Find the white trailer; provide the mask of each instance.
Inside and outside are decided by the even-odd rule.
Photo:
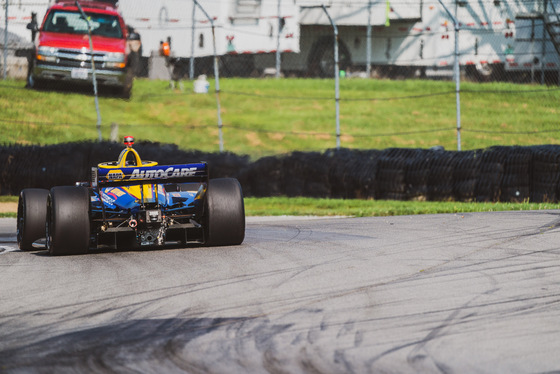
[[[338,27],[341,69],[365,70],[368,62],[374,75],[406,75],[423,74],[428,70],[451,70],[455,55],[454,24],[447,10],[459,21],[459,59],[463,70],[481,79],[499,78],[505,72],[558,72],[560,68],[559,52],[560,0],[443,0],[444,7],[436,0],[295,0],[299,6],[300,42],[301,53],[283,56],[282,70],[289,71],[333,76],[333,29],[322,4]],[[260,59],[260,66],[270,65],[271,61]]]
[[[158,54],[160,43],[169,39],[171,47],[171,55],[185,64],[190,57],[199,58],[214,56],[214,37],[216,55],[233,58],[222,58],[223,68],[228,70],[233,75],[248,75],[254,70],[252,54],[273,54],[278,50],[282,53],[300,53],[298,15],[299,9],[293,1],[261,0],[200,0],[198,7],[193,0],[119,0],[119,6],[127,23],[141,35],[144,57],[152,57]],[[211,23],[207,16],[211,18],[214,25],[214,35],[212,31]]]
[[[297,7],[286,0],[278,10],[278,0],[199,0],[200,8],[191,0],[119,0],[119,7],[128,24],[132,26],[142,35],[145,57],[159,50],[159,43],[170,37],[172,41],[172,51],[179,57],[201,57],[213,55],[212,32],[210,23],[202,9],[212,18],[215,28],[217,56],[234,53],[239,54],[266,53],[275,52],[277,47],[276,38],[278,34],[278,13],[287,21],[280,33],[280,49],[284,52],[299,52],[299,37],[297,19]]]
[[[31,43],[31,34],[29,29],[27,29],[27,24],[32,21],[32,13],[36,13],[37,22],[41,22],[49,6],[54,3],[54,0],[5,0],[0,2],[1,6],[0,21],[0,28],[4,33],[6,17],[5,19],[6,5],[7,7],[7,15],[8,27],[9,43],[13,45],[18,45],[29,46]],[[0,43],[3,44],[4,40],[1,38]]]
[[[41,21],[48,7],[49,3],[54,2],[47,0],[5,0],[0,2],[1,5],[0,10],[0,58],[1,72],[8,77],[19,79],[26,79],[28,72],[28,60],[29,52],[33,46],[31,38],[31,31],[26,27],[32,20],[32,13],[35,13],[37,22]]]

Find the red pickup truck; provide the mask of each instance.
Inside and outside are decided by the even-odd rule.
[[[38,31],[38,37],[35,41],[35,55],[29,70],[28,87],[37,87],[42,86],[48,81],[68,81],[74,83],[92,84],[93,80],[92,58],[91,54],[88,31],[88,25],[77,6],[76,1],[66,0],[58,0],[47,11],[40,28],[36,26],[34,31]],[[116,88],[122,97],[130,98],[134,74],[131,63],[127,29],[124,20],[115,5],[115,1],[103,1],[79,0],[79,4],[88,18],[91,29],[96,80],[98,85]]]

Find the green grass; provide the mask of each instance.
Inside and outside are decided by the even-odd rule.
[[[18,200],[18,196],[0,196],[0,204],[2,203],[11,202],[9,203],[17,202]],[[16,216],[16,212],[0,212],[0,218],[4,218],[8,217],[11,218],[15,218]]]
[[[0,203],[11,202],[18,202],[18,196],[0,196]]]
[[[342,216],[361,217],[407,215],[449,213],[488,212],[495,211],[560,209],[560,204],[544,203],[486,203],[407,201],[377,200],[353,200],[331,199],[295,198],[274,198],[245,198],[246,215],[251,216],[276,216],[281,215],[310,216]]]
[[[334,80],[310,79],[228,79],[220,80],[221,91],[220,100],[225,150],[257,158],[266,155],[288,153],[292,151],[322,151],[336,146]],[[400,81],[347,79],[341,81],[340,121],[342,147],[361,149],[382,149],[392,147],[427,148],[438,144],[450,150],[457,149],[454,82],[409,80]],[[109,139],[111,123],[119,124],[119,135],[134,135],[137,139],[177,144],[180,148],[214,152],[219,150],[216,101],[215,94],[191,94],[191,82],[185,82],[186,92],[168,89],[168,82],[137,79],[134,84],[132,100],[127,101],[105,95],[99,101],[103,139]],[[484,148],[494,145],[517,145],[560,144],[558,121],[560,92],[558,88],[504,83],[480,84],[462,82],[461,100],[462,150]],[[47,144],[97,139],[96,124],[97,120],[93,95],[82,93],[26,90],[23,81],[0,81],[0,130],[2,143]],[[308,215],[375,216],[514,210],[559,209],[557,204],[528,204],[351,200],[292,198],[246,198],[246,215]],[[17,201],[17,197],[0,197],[9,201]],[[14,212],[0,215],[14,217]]]
[[[221,93],[220,100],[225,150],[258,158],[264,155],[287,153],[293,151],[321,151],[336,146],[334,80],[310,79],[227,79],[220,80]],[[342,147],[364,149],[396,147],[426,148],[439,145],[451,150],[457,149],[454,82],[410,80],[401,81],[346,79],[341,81],[340,123]],[[219,151],[216,100],[215,94],[191,94],[191,82],[185,82],[186,92],[168,89],[168,82],[137,79],[134,84],[132,100],[127,101],[105,95],[99,99],[103,138],[108,139],[112,122],[119,124],[120,135],[131,134],[138,139],[178,144],[180,148],[207,151]],[[462,149],[484,148],[494,145],[560,144],[560,131],[557,126],[559,92],[557,88],[505,83],[479,84],[463,82],[461,99]],[[83,93],[25,90],[22,81],[0,81],[0,129],[3,143],[44,144],[97,139],[97,119],[93,96]]]
[[[529,210],[537,210],[560,209],[560,204],[544,203],[487,203],[404,201],[376,200],[315,199],[311,198],[295,198],[276,197],[272,198],[245,198],[245,208],[247,216],[280,216],[284,215],[303,216],[337,216],[360,217],[406,215],[450,213],[487,212],[496,211]],[[17,202],[17,197],[11,196],[0,196],[0,202]],[[0,213],[0,217],[16,217],[15,211],[8,213]]]

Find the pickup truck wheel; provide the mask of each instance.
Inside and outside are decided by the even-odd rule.
[[[45,227],[47,207],[47,200],[49,191],[45,189],[25,189],[21,191],[18,202],[17,219],[17,239],[19,250],[29,251],[34,249],[33,244],[37,239],[45,238]]]
[[[253,72],[255,68],[254,56],[249,54],[239,54],[237,55],[226,55],[222,57],[223,67],[223,75],[227,77],[250,77]]]
[[[235,178],[220,178],[210,180],[206,197],[205,216],[206,244],[212,246],[238,245],[243,242],[245,234],[245,217],[243,196],[240,184]]]
[[[334,41],[332,37],[328,36],[319,38],[313,45],[308,60],[308,71],[311,76],[318,76],[322,78],[333,78],[334,76],[335,65],[334,56]],[[346,70],[352,65],[351,56],[347,47],[342,41],[339,41],[338,49],[339,59],[339,70]]]
[[[466,68],[466,75],[475,81],[480,82],[486,82],[499,80],[503,80],[505,75],[504,64],[496,63],[483,63],[476,65],[468,65]]]
[[[47,222],[46,226],[47,242],[47,249],[51,255],[63,255],[82,254],[86,253],[89,247],[90,237],[90,222],[89,211],[90,197],[89,190],[84,187],[79,187],[66,186],[62,187],[53,187],[50,192],[47,203]]]

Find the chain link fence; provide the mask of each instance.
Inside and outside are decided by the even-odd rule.
[[[345,147],[345,136],[356,138],[361,136],[386,140],[371,142],[373,148],[392,146],[390,139],[398,136],[417,137],[420,133],[432,132],[435,137],[457,137],[457,149],[461,148],[461,137],[489,136],[509,145],[508,136],[541,134],[547,143],[557,143],[558,88],[560,77],[560,21],[558,0],[491,0],[477,1],[395,0],[383,1],[363,0],[318,2],[310,0],[242,0],[202,1],[176,0],[163,1],[121,0],[119,6],[127,25],[128,45],[130,64],[126,66],[139,78],[169,81],[172,86],[187,90],[196,89],[196,78],[203,74],[215,79],[217,114],[229,108],[221,108],[220,94],[228,95],[227,85],[220,90],[219,78],[238,77],[292,77],[377,80],[382,79],[458,80],[455,92],[426,92],[424,97],[410,97],[405,94],[388,97],[351,97],[351,85],[346,84],[341,93],[337,84],[332,90],[333,123],[337,120],[337,130],[325,127],[325,135],[336,136]],[[0,18],[0,38],[2,85],[29,85],[37,55],[34,45],[40,43],[30,22],[39,25],[52,0],[3,0]],[[358,114],[345,111],[345,105],[353,101],[363,101],[364,106],[382,105],[385,100],[401,101],[408,111],[422,113],[427,105],[425,99],[440,96],[441,104],[455,109],[457,115],[443,125],[438,123],[428,128],[393,131],[391,125],[366,134],[350,133],[338,129],[339,115],[347,119]],[[475,104],[481,96],[498,93],[512,103],[491,109],[503,113],[499,129],[488,128]],[[92,75],[86,74],[73,79],[44,79],[47,89],[86,93]],[[249,89],[242,92],[228,92],[233,95],[247,95],[258,106],[276,105],[283,98],[267,96]],[[518,130],[507,123],[520,112],[536,120],[534,131]],[[252,123],[234,126],[225,119],[217,124],[247,134],[256,131]],[[9,117],[5,113],[0,120],[5,123],[34,123],[33,117]],[[479,82],[485,89],[462,88],[465,82]],[[519,84],[520,89],[503,88],[502,82]],[[162,51],[163,42],[169,45],[170,53],[166,56]],[[267,130],[260,128],[259,132],[279,133],[278,129]],[[51,63],[60,64],[63,59],[55,56]],[[101,91],[107,88],[101,81]],[[526,100],[517,100],[521,94]],[[85,51],[82,56],[92,56]]]

